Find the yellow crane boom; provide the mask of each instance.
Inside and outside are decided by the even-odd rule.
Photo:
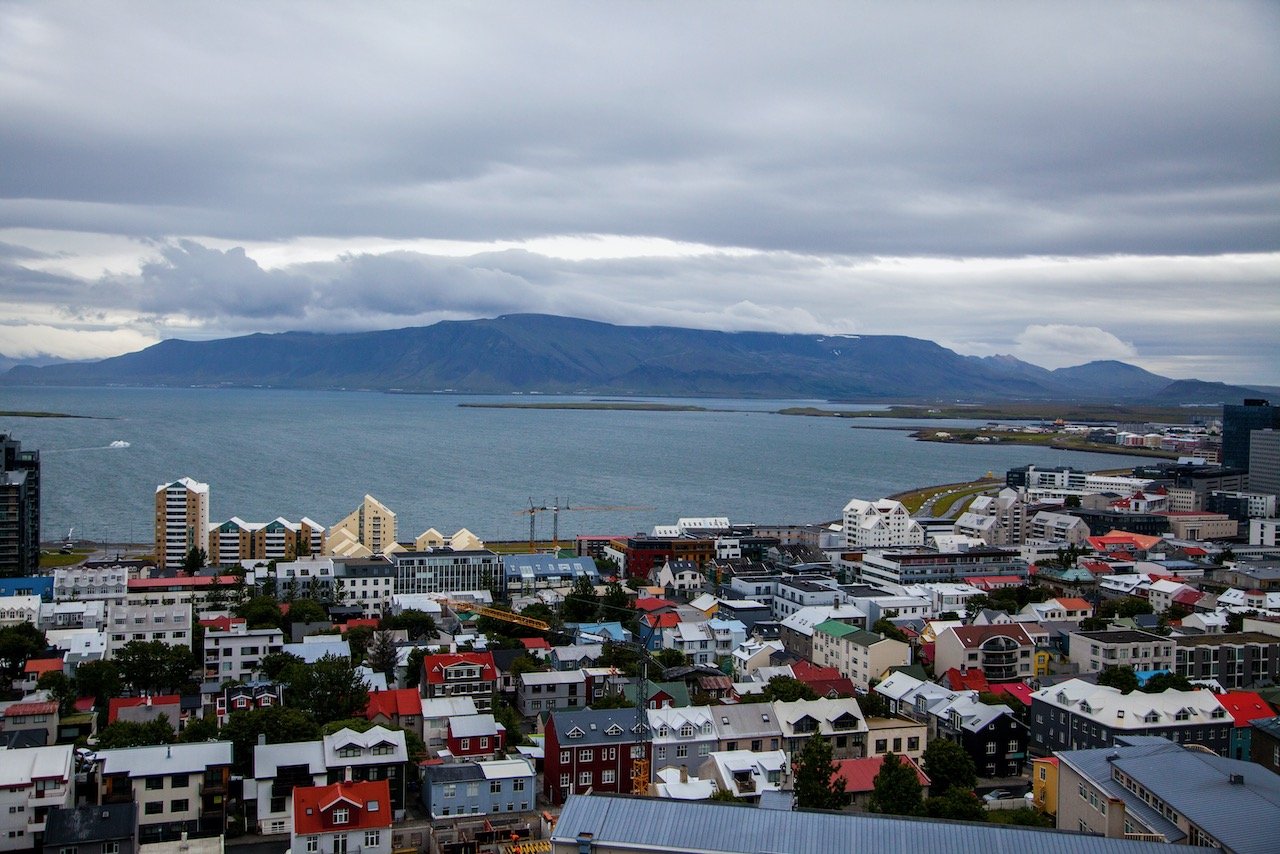
[[[541,631],[550,631],[550,625],[544,621],[527,617],[507,611],[477,604],[453,600],[445,600],[446,605],[455,611],[464,611],[503,621],[521,625]]]

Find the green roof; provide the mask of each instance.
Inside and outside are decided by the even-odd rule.
[[[835,620],[827,620],[814,626],[814,632],[820,631],[826,634],[836,637],[843,637],[861,631],[858,627],[854,626]]]
[[[646,700],[650,699],[660,691],[667,693],[673,698],[673,702],[676,707],[687,707],[691,705],[691,701],[687,685],[682,681],[664,682],[657,682],[650,680],[648,684],[649,691]],[[629,702],[635,703],[637,689],[635,684],[628,684],[623,687],[623,694]]]

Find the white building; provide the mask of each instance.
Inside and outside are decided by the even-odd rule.
[[[846,548],[852,550],[906,546],[924,546],[925,534],[921,525],[911,518],[910,514],[901,502],[886,498],[873,502],[857,499],[850,500],[843,509],[843,524]]]
[[[283,633],[279,628],[248,629],[246,622],[232,622],[226,631],[210,628],[206,630],[204,641],[204,679],[220,683],[230,680],[245,682],[252,680],[258,672],[263,656],[283,651]]]
[[[244,783],[244,799],[256,801],[258,830],[262,834],[277,834],[290,832],[293,824],[293,809],[292,789],[296,786],[319,786],[327,780],[327,772],[323,744],[319,741],[263,744],[254,746],[253,773]]]
[[[107,627],[108,635],[108,658],[126,644],[134,641],[147,642],[159,641],[168,645],[191,647],[192,639],[192,608],[190,604],[169,605],[127,605],[114,607]]]
[[[75,601],[80,602],[98,600],[103,601],[112,606],[125,604],[128,589],[129,569],[117,566],[87,568],[82,566],[54,569],[54,602]]]
[[[35,595],[17,595],[15,596],[0,596],[0,627],[17,625],[23,623],[38,624],[40,614],[41,598]]]
[[[69,744],[16,749],[0,749],[0,851],[28,851],[36,846],[36,835],[44,833],[47,812],[53,808],[69,808],[75,804],[75,792],[73,764],[74,746]]]
[[[179,826],[186,832],[204,831],[221,833],[225,829],[227,796],[229,792],[232,757],[232,743],[229,740],[101,750],[96,755],[100,773],[98,803],[132,800],[138,804],[139,839],[150,842],[162,828],[170,832]]]

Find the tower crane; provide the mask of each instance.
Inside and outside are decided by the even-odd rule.
[[[551,506],[537,505],[530,498],[530,507],[516,512],[520,515],[528,514],[530,518],[530,548],[532,552],[536,540],[535,535],[535,518],[538,513],[551,511],[553,524],[552,537],[553,549],[559,550],[559,517],[561,512],[616,512],[653,510],[653,506],[631,505],[580,505],[570,506],[567,502],[562,505],[557,497]]]

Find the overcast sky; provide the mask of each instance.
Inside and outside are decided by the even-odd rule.
[[[972,355],[1010,353],[1050,368],[1115,357],[1176,377],[1280,384],[1280,4],[1270,3],[441,3],[0,3],[0,354],[94,358],[139,349],[166,337],[209,338],[263,331],[380,329],[515,312],[546,312],[634,325],[920,336]]]

